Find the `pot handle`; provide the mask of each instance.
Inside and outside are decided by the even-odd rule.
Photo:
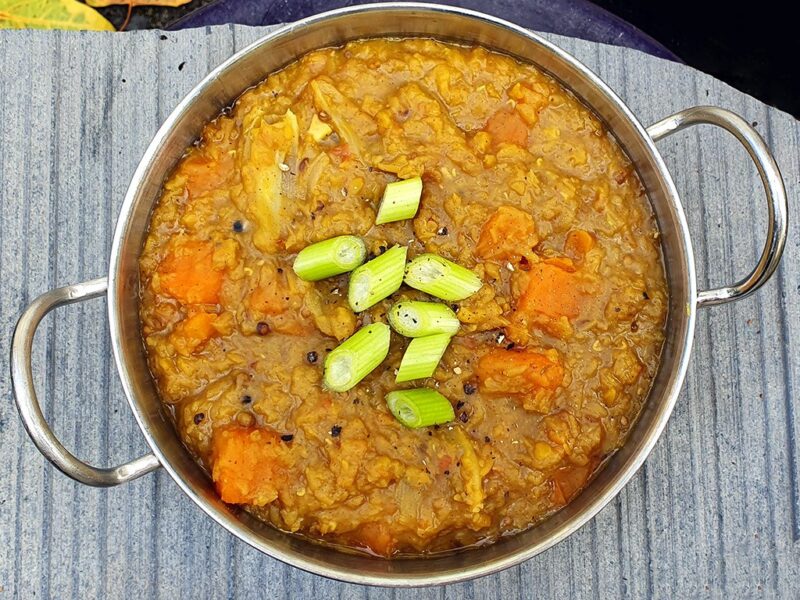
[[[107,282],[105,278],[95,280],[51,290],[36,298],[21,315],[14,332],[11,350],[11,378],[16,404],[24,426],[32,440],[41,453],[64,474],[83,484],[100,487],[109,487],[128,482],[158,468],[160,463],[154,454],[147,454],[132,461],[112,468],[97,468],[84,463],[68,451],[56,437],[46,422],[35,392],[31,366],[32,346],[36,330],[43,317],[55,308],[104,295],[107,289]]]
[[[767,238],[764,249],[756,266],[748,276],[733,285],[699,292],[697,303],[698,307],[717,305],[744,298],[752,294],[768,280],[777,268],[784,250],[787,237],[788,223],[787,217],[788,209],[785,187],[778,165],[760,134],[741,117],[726,109],[709,106],[698,106],[683,110],[661,120],[646,129],[652,140],[657,141],[675,132],[696,124],[708,124],[720,127],[731,133],[744,146],[757,168],[765,190],[768,209],[768,219]]]

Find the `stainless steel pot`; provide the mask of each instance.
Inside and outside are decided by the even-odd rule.
[[[697,106],[677,113],[645,129],[613,91],[579,61],[543,39],[519,27],[479,13],[444,6],[388,3],[338,10],[287,25],[240,52],[208,75],[174,110],[145,152],[128,190],[115,231],[108,278],[52,290],[35,299],[20,318],[13,339],[11,367],[16,402],[25,427],[39,450],[66,475],[89,486],[116,486],[163,466],[188,496],[212,518],[236,536],[269,555],[310,572],[355,583],[401,586],[451,583],[495,572],[526,560],[559,542],[587,522],[620,491],[646,459],[670,416],[686,372],[698,308],[744,298],[764,284],[776,269],[785,244],[787,229],[787,201],[779,169],[760,136],[742,118],[724,109]],[[162,183],[187,146],[198,136],[204,124],[249,87],[308,51],[359,38],[378,36],[423,36],[483,45],[539,65],[577,94],[604,121],[632,159],[645,186],[663,236],[663,247],[671,296],[664,354],[649,398],[626,443],[581,494],[556,515],[536,527],[486,547],[435,558],[385,560],[336,551],[281,532],[220,501],[212,485],[181,444],[162,405],[148,369],[138,321],[139,257],[151,209],[159,196]],[[128,402],[153,453],[114,468],[95,468],[74,457],[55,437],[45,421],[34,390],[31,369],[31,346],[39,321],[55,307],[108,294],[108,315],[115,359]],[[686,126],[706,122],[726,129],[743,144],[759,171],[766,193],[769,217],[765,248],[753,272],[734,285],[698,293],[692,248],[684,212],[672,180],[654,143]]]

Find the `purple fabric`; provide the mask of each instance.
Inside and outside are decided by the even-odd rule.
[[[658,42],[631,24],[586,0],[438,0],[438,3],[476,10],[508,20],[526,28],[636,49],[656,56],[681,62],[677,56]],[[314,14],[341,7],[367,3],[371,0],[216,0],[181,18],[170,25],[167,29],[181,29],[231,23],[256,26],[294,21]]]

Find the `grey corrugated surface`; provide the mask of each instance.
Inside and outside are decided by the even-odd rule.
[[[1,597],[309,597],[400,598],[629,597],[797,597],[800,592],[800,509],[796,399],[800,330],[800,236],[793,222],[786,257],[776,277],[753,299],[700,312],[694,354],[684,391],[668,428],[643,469],[610,506],[572,538],[518,568],[466,584],[422,591],[370,589],[331,582],[281,565],[233,539],[200,513],[162,471],[117,489],[97,490],[75,484],[48,466],[29,441],[12,406],[6,359],[13,323],[28,301],[48,288],[104,275],[112,231],[127,182],[152,135],[180,98],[213,66],[263,33],[263,29],[226,27],[165,34],[154,32],[112,35],[77,33],[0,32],[0,344],[3,360],[0,372],[0,576]],[[98,300],[65,309],[43,323],[35,350],[36,378],[50,421],[67,446],[91,462],[110,465],[146,450],[116,379],[102,301]],[[765,222],[760,184],[742,149],[724,135],[709,128],[696,128],[662,142],[660,146],[685,201],[694,238],[702,287],[730,282],[750,268],[761,246]],[[698,102],[727,106],[756,124],[774,150],[788,185],[792,218],[800,188],[800,128],[794,119],[692,69],[627,50],[550,36],[597,71],[624,98],[645,124]]]

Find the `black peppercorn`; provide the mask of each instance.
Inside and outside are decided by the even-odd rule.
[[[257,324],[256,329],[257,334],[261,336],[264,336],[270,333],[270,328],[268,324],[268,323],[262,321]]]
[[[467,413],[466,412],[462,412],[461,414],[460,412],[459,418],[462,423],[466,423],[469,419],[469,417]]]
[[[463,401],[458,401],[456,405],[456,409],[459,410],[465,405],[465,402]]]
[[[329,434],[333,437],[338,437],[342,431],[342,427],[338,425],[334,425],[331,429]]]
[[[307,353],[306,357],[307,361],[311,364],[315,364],[317,362],[318,358],[318,353],[315,351],[311,351]]]
[[[293,434],[283,434],[285,435],[281,435],[281,440],[285,442],[290,442],[293,440],[294,436]]]
[[[252,401],[252,397],[249,395],[244,395],[242,398],[242,403],[245,404],[250,404]]]
[[[468,382],[463,385],[464,394],[468,395],[472,395],[477,391],[477,387],[472,383]]]
[[[232,227],[234,232],[239,233],[240,233],[244,230],[244,226],[242,221],[240,220],[235,220]]]
[[[193,419],[195,424],[198,425],[203,421],[205,417],[204,413],[198,413],[194,415],[194,419]]]

